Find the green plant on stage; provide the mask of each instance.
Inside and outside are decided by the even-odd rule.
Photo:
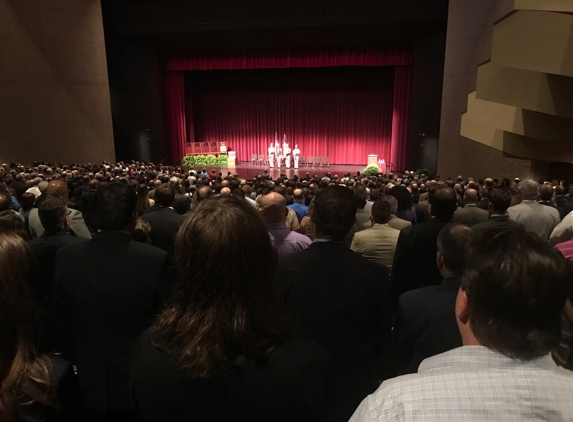
[[[370,164],[372,165],[368,165],[363,171],[362,174],[367,175],[372,175],[379,174],[381,173],[381,169],[376,165],[374,164]]]
[[[228,157],[225,155],[221,155],[217,156],[213,155],[189,155],[184,157],[182,161],[182,165],[187,166],[193,166],[216,165],[226,165],[228,162]]]
[[[431,180],[432,176],[430,172],[427,168],[419,168],[415,171],[415,175],[417,176],[421,176],[423,174],[429,178],[430,178]]]

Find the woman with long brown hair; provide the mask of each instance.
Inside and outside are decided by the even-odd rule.
[[[153,205],[154,205],[155,201],[149,198],[148,189],[146,184],[143,183],[138,185],[136,192],[137,192],[137,204],[136,208],[137,216],[140,217],[146,209]]]
[[[176,239],[174,258],[177,280],[171,304],[158,318],[155,324],[136,341],[133,357],[131,386],[136,409],[145,422],[198,420],[203,421],[313,421],[328,420],[323,409],[323,393],[329,366],[328,357],[323,348],[311,341],[291,338],[291,323],[275,295],[273,282],[278,257],[271,245],[268,232],[254,208],[247,202],[231,196],[220,196],[200,203],[183,224]]]
[[[75,420],[75,409],[79,408],[80,400],[75,387],[75,375],[70,364],[59,357],[52,357],[39,353],[36,347],[37,334],[36,329],[36,309],[28,284],[32,265],[34,261],[31,251],[21,237],[13,233],[0,234],[0,421],[50,421]]]

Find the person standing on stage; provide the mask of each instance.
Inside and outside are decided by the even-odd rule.
[[[289,167],[290,169],[291,159],[291,148],[290,148],[288,143],[286,143],[284,148],[283,153],[285,157],[285,162],[287,170]]]
[[[269,148],[268,149],[268,159],[269,165],[272,169],[274,166],[274,161],[275,149],[272,143],[271,143]]]
[[[275,145],[275,151],[277,163],[277,167],[279,168],[281,167],[282,151],[278,141],[277,141]]]
[[[293,154],[294,164],[294,168],[297,169],[299,168],[299,163],[300,149],[299,149],[297,144],[295,144],[295,148],[292,152]]]

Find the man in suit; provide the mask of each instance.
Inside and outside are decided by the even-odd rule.
[[[351,246],[352,250],[370,260],[381,264],[391,270],[392,265],[399,234],[399,230],[390,227],[388,223],[391,218],[390,205],[388,201],[382,200],[373,204],[371,217],[372,227],[355,233]]]
[[[540,204],[536,201],[538,194],[539,187],[538,183],[529,179],[527,179],[520,182],[518,186],[518,196],[521,202],[519,204],[509,208],[507,212],[511,219],[522,224],[527,232],[534,233],[544,240],[548,240],[553,229],[559,224],[560,220],[558,211],[551,207],[547,207]]]
[[[554,191],[552,185],[544,184],[539,187],[539,203],[542,205],[554,208],[558,211],[560,219],[561,220],[565,217],[564,209],[551,202],[554,196]]]
[[[133,406],[129,388],[129,380],[132,348],[136,338],[151,325],[154,317],[170,294],[170,282],[167,253],[153,246],[133,241],[131,236],[137,220],[136,209],[137,198],[134,190],[126,185],[112,182],[97,192],[93,220],[99,230],[90,241],[62,248],[56,255],[55,273],[53,286],[54,304],[66,342],[72,350],[71,359],[77,367],[80,386],[87,406],[91,412],[89,420],[113,420],[134,421]]]
[[[488,188],[484,187],[482,187],[479,192],[480,196],[480,200],[476,202],[476,206],[481,209],[486,210],[488,210],[490,192]]]
[[[462,271],[467,258],[468,245],[473,232],[467,225],[453,223],[445,226],[440,232],[437,239],[437,251],[436,260],[437,266],[443,278],[440,286],[429,286],[404,293],[400,296],[394,331],[397,352],[401,374],[417,372],[418,366],[424,359],[457,347],[462,346],[462,342],[456,322],[455,315],[455,303],[460,284]]]
[[[175,190],[171,184],[162,184],[156,189],[155,200],[159,207],[156,211],[142,215],[142,219],[149,222],[151,230],[150,232],[151,244],[167,252],[171,257],[173,253],[175,239],[178,231],[185,219],[185,217],[177,213],[173,207],[176,195]]]
[[[459,223],[471,226],[488,220],[489,216],[489,212],[476,206],[477,198],[477,190],[469,188],[464,192],[463,200],[464,202],[464,207],[456,210],[452,218],[452,222]]]
[[[430,285],[437,285],[441,283],[442,277],[435,264],[437,236],[441,229],[450,221],[457,207],[457,199],[454,190],[449,187],[439,187],[429,192],[429,213],[431,217],[429,221],[402,229],[399,236],[393,263],[391,282],[393,303],[396,305],[401,294],[407,291]]]
[[[493,189],[489,196],[489,201],[488,210],[491,217],[486,221],[472,226],[472,228],[475,232],[491,229],[501,230],[524,229],[523,225],[510,219],[506,212],[510,205],[511,201],[511,193],[506,189],[497,188],[499,189]]]
[[[282,261],[278,268],[277,283],[280,296],[294,317],[296,335],[316,341],[328,351],[332,365],[327,403],[332,411],[332,421],[346,421],[363,397],[375,390],[381,377],[378,372],[378,360],[390,341],[391,320],[392,314],[388,277],[385,269],[351,251],[344,243],[345,236],[354,222],[356,209],[352,192],[345,187],[325,187],[316,195],[310,217],[316,228],[316,238],[309,248]]]
[[[391,195],[385,195],[382,200],[389,204],[391,216],[387,224],[392,228],[399,230],[412,225],[411,221],[404,220],[400,218],[395,216],[396,210],[397,212],[398,203],[397,199]],[[364,228],[370,228],[373,222],[369,221],[364,224]]]
[[[91,234],[86,225],[82,213],[79,211],[74,209],[70,209],[69,222],[70,220],[70,230],[76,237],[88,239],[91,239]],[[68,203],[68,188],[65,181],[59,179],[49,182],[47,189],[47,197],[63,198]],[[30,212],[28,220],[29,224],[29,230],[33,237],[38,237],[42,235],[44,231],[38,212],[38,208],[33,208]]]
[[[188,212],[190,208],[190,197],[186,196],[180,192],[181,188],[181,181],[176,177],[171,177],[169,180],[169,184],[174,188],[176,197],[173,204],[173,208],[178,214],[182,215]]]

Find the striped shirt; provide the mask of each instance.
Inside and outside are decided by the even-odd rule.
[[[515,360],[481,346],[463,346],[424,360],[420,366],[419,373],[403,376],[386,381],[372,394],[366,397],[352,416],[349,422],[370,421],[505,421],[527,421],[532,420],[573,421],[573,373],[556,366],[549,355],[533,361],[526,362]]]

